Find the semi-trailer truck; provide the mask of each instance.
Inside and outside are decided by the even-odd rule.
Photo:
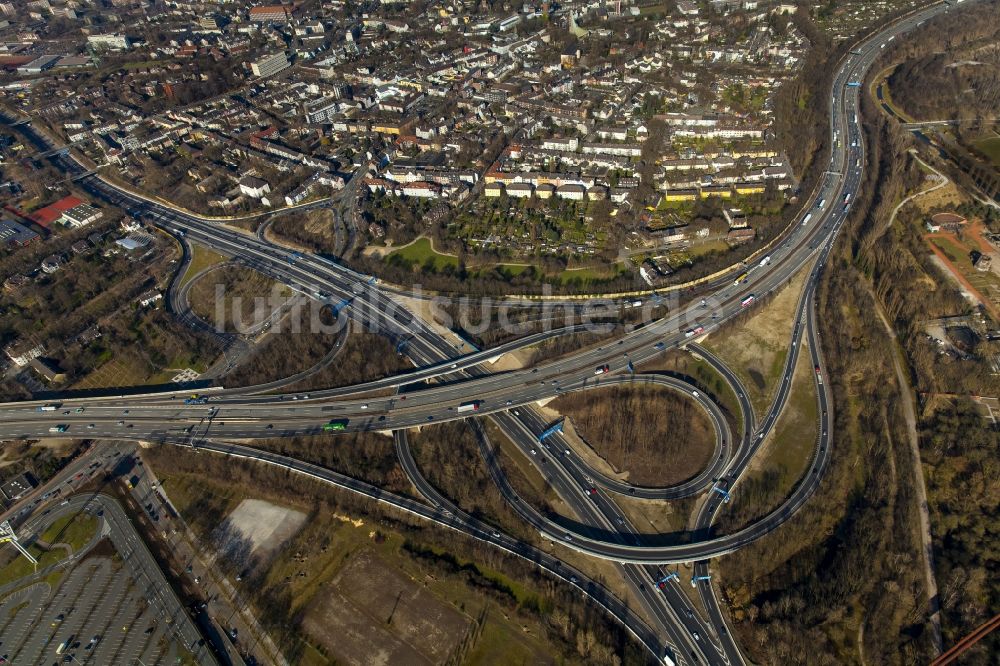
[[[771,260],[771,258],[769,255],[764,257],[761,261],[759,265],[761,267],[763,267],[769,264]]]
[[[748,273],[744,273],[739,276],[739,278],[738,276],[734,282],[734,286],[738,285],[744,282],[748,279]]]
[[[741,302],[741,307],[743,308],[747,307],[753,303],[755,299],[755,295],[751,294],[745,298]]]
[[[52,404],[48,404],[37,407],[37,411],[41,412],[54,411],[56,410],[61,406],[57,403]]]
[[[481,401],[475,400],[463,403],[459,405],[456,411],[459,413],[463,413],[467,412],[478,411],[480,406]]]
[[[844,203],[847,204],[850,202],[851,198],[851,193],[847,193],[844,198]]]
[[[68,429],[68,425],[61,424],[59,425],[53,426],[49,428],[49,433],[65,433]]]
[[[810,221],[812,217],[812,213],[809,213],[803,218],[802,223],[803,226],[807,225]]]
[[[348,419],[334,419],[328,423],[323,425],[323,431],[344,431],[349,421]]]

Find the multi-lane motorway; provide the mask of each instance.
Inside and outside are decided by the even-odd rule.
[[[491,374],[485,360],[528,343],[522,341],[459,358],[456,347],[396,303],[384,288],[326,259],[310,255],[291,257],[287,250],[115,185],[91,174],[78,182],[93,194],[189,239],[233,256],[319,300],[348,303],[341,311],[360,323],[405,344],[405,351],[419,368],[412,373],[344,389],[289,395],[252,394],[247,390],[219,391],[206,404],[184,405],[180,394],[65,399],[55,412],[38,412],[39,402],[0,404],[0,437],[113,437],[175,442],[276,436],[321,432],[323,424],[335,419],[349,430],[401,431],[412,426],[470,416],[457,408],[472,399],[478,402],[476,415],[490,415],[515,444],[526,445],[545,426],[531,404],[560,394],[635,379],[624,374],[668,349],[680,348],[704,336],[786,284],[799,271],[810,266],[792,335],[792,349],[774,403],[758,424],[740,388],[727,376],[740,398],[745,432],[736,441],[716,416],[718,447],[711,469],[680,489],[636,489],[599,476],[571,456],[555,456],[554,473],[565,485],[559,495],[572,495],[579,523],[552,520],[518,499],[495,465],[490,470],[518,515],[547,537],[581,552],[629,565],[699,562],[695,571],[707,571],[703,560],[735,550],[769,532],[791,517],[814,492],[830,457],[830,404],[816,328],[815,291],[838,230],[850,213],[865,163],[861,129],[857,121],[860,87],[848,84],[860,82],[886,42],[948,8],[942,2],[913,12],[863,41],[838,66],[830,94],[831,135],[830,167],[799,221],[753,262],[700,287],[697,299],[614,340],[523,370]],[[784,504],[758,522],[730,535],[714,535],[709,527],[722,504],[709,479],[719,479],[717,488],[735,493],[742,474],[766,433],[773,427],[787,399],[803,336],[807,336],[820,408],[820,434],[808,472]],[[708,491],[689,539],[682,544],[633,532],[613,502],[614,493],[631,493],[660,499],[691,494]],[[671,635],[671,640],[710,662],[742,660],[706,584],[702,592],[720,643],[706,650],[702,639]],[[648,606],[654,616],[662,609],[664,626],[686,626],[675,614],[682,599],[671,599],[667,607]],[[639,567],[625,571],[635,590],[646,590],[650,572]],[[85,170],[69,156],[56,154],[51,159],[71,175]],[[578,490],[588,477],[605,491],[589,499]],[[671,387],[689,392],[713,414],[713,403],[686,386]],[[596,376],[593,368],[606,366],[610,372]],[[36,132],[38,147],[47,147],[47,141]],[[49,432],[57,425],[67,426],[66,432]]]

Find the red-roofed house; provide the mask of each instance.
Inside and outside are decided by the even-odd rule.
[[[254,22],[286,22],[290,13],[289,8],[282,5],[271,5],[267,6],[259,6],[250,8],[249,13],[250,20]]]

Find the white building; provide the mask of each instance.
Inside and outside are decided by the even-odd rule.
[[[85,226],[103,217],[103,213],[95,207],[88,204],[81,204],[63,213],[60,219],[60,222],[72,228],[76,228]]]
[[[247,176],[239,181],[239,186],[241,193],[255,199],[260,199],[270,192],[270,187],[267,182],[251,176]]]
[[[13,363],[19,367],[25,367],[34,359],[40,357],[44,352],[44,347],[39,344],[15,342],[7,346],[4,351]]]
[[[138,300],[139,306],[146,307],[162,299],[162,293],[152,290],[141,295]]]
[[[89,35],[87,39],[88,43],[96,49],[113,50],[128,50],[131,46],[131,42],[127,36],[119,34],[101,34],[99,35]]]

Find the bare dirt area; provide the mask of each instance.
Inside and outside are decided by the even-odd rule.
[[[715,432],[708,417],[692,399],[665,388],[653,386],[614,386],[576,394],[564,395],[548,405],[571,419],[576,431],[587,444],[617,471],[628,471],[628,481],[639,485],[664,486],[681,482],[692,477],[705,467],[714,449]]]
[[[304,626],[307,633],[341,663],[369,666],[391,666],[397,664],[439,664],[444,662],[460,642],[471,622],[470,618],[438,599],[417,582],[390,566],[375,554],[366,550],[358,553],[315,600],[305,613]]]
[[[232,538],[245,540],[251,556],[266,560],[278,548],[294,536],[305,521],[306,514],[259,499],[244,499],[230,514],[220,528]],[[231,541],[222,544],[222,550],[231,549],[235,544]]]
[[[788,353],[789,335],[794,323],[795,309],[808,272],[804,268],[790,282],[774,295],[751,310],[748,317],[726,327],[717,334],[712,334],[704,345],[721,358],[743,380],[757,414],[764,414],[772,399]]]

